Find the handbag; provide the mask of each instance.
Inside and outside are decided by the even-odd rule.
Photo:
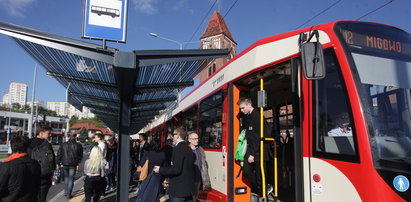
[[[137,169],[136,173],[133,175],[133,180],[137,182],[140,182],[146,179],[148,175],[148,161],[150,160],[146,160],[143,166],[144,167],[138,166]],[[138,175],[138,178],[137,176],[135,177],[134,175]]]
[[[52,178],[52,185],[56,185],[56,184],[60,183],[61,179],[61,169],[57,169],[55,170],[54,170]]]

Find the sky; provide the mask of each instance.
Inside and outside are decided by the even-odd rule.
[[[288,0],[218,0],[216,4],[215,0],[128,0],[127,42],[123,43],[107,42],[107,46],[113,47],[122,51],[168,49],[179,49],[179,45],[159,38],[150,37],[147,33],[155,33],[161,36],[181,42],[197,42],[204,31],[213,12],[219,10],[237,43],[237,54],[255,42],[262,38],[294,30],[300,26],[305,27],[340,20],[355,20],[380,7],[382,8],[362,18],[361,20],[389,24],[411,33],[411,0],[405,0]],[[53,34],[94,43],[101,45],[101,41],[82,39],[82,24],[83,0],[58,1],[54,0],[0,0],[0,21],[30,28]],[[35,66],[37,65],[36,94],[35,100],[50,101],[65,101],[65,88],[54,79],[47,76],[44,68],[39,65],[9,37],[0,34],[0,102],[4,94],[3,91],[8,91],[10,82],[22,82],[28,85],[27,101],[32,101],[33,75]],[[190,49],[195,49],[199,47],[199,43],[190,43],[183,48]]]

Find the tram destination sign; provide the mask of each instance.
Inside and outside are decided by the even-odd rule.
[[[370,23],[365,23],[361,24],[349,24],[345,26],[341,26],[339,30],[343,38],[343,41],[347,44],[352,45],[351,47],[367,48],[368,50],[378,52],[389,52],[394,54],[398,54],[411,55],[411,35],[401,30],[391,27],[383,25]]]
[[[84,38],[105,40],[109,41],[126,42],[126,30],[127,10],[128,0],[84,0],[83,20],[83,24],[82,37]]]

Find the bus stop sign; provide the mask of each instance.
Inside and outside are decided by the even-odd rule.
[[[83,31],[82,37],[85,38],[106,40],[110,41],[125,42],[126,40],[126,28],[127,10],[128,0],[84,0],[83,21]]]

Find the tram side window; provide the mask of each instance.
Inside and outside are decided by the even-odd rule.
[[[354,138],[356,137],[353,122],[352,114],[346,87],[336,58],[333,51],[330,48],[324,51],[326,67],[326,78],[316,81],[316,85],[314,85],[314,106],[315,112],[313,117],[314,121],[314,128],[315,142],[314,140],[315,154],[318,156],[340,160],[355,161],[353,157],[343,158],[343,160],[341,155],[348,156],[356,156],[356,148]]]
[[[162,131],[162,125],[157,126],[154,130],[153,130],[151,138],[151,141],[154,141],[160,144],[160,138]]]
[[[183,113],[184,125],[187,131],[192,131],[196,132],[197,126],[197,118],[198,106],[196,105],[187,110]]]
[[[221,148],[222,138],[222,122],[223,100],[223,93],[224,92],[220,91],[203,100],[200,104],[200,115],[199,134],[202,144],[203,148]]]
[[[168,139],[172,139],[174,129],[173,118],[169,120],[166,123],[166,129],[165,142]]]

